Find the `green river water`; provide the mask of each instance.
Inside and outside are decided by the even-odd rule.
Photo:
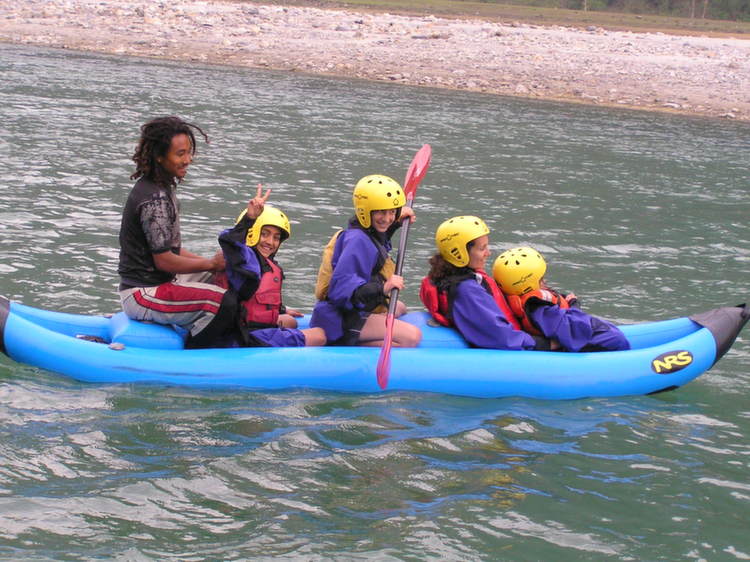
[[[654,396],[551,402],[517,399],[472,399],[428,393],[339,394],[296,390],[284,392],[204,391],[176,387],[84,384],[0,358],[0,558],[11,560],[238,560],[274,558],[312,560],[746,560],[750,558],[750,348],[747,330],[719,365],[679,390]],[[417,219],[410,233],[403,299],[415,309],[438,223],[455,214],[479,214],[492,228],[493,257],[507,246],[533,245],[546,256],[552,285],[577,292],[586,311],[622,323],[666,319],[750,299],[750,126],[745,124],[280,73],[110,57],[5,45],[0,56],[0,294],[32,306],[81,313],[114,313],[120,212],[131,185],[132,155],[140,124],[157,115],[176,114],[200,125],[209,135],[180,189],[184,246],[199,254],[213,253],[218,232],[232,223],[260,181],[273,189],[271,200],[291,216],[293,233],[277,256],[287,271],[285,302],[310,312],[320,252],[331,233],[351,216],[351,190],[358,177],[381,172],[402,180],[414,152],[425,142],[433,145],[433,163],[414,200]]]

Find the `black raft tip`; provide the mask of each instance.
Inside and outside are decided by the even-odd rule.
[[[688,318],[706,328],[712,333],[716,343],[716,356],[714,364],[730,349],[738,335],[750,318],[750,312],[745,303],[732,307],[724,307],[693,315]]]
[[[9,313],[10,309],[10,301],[4,296],[0,295],[0,352],[6,353],[4,342],[4,333],[5,327]]]

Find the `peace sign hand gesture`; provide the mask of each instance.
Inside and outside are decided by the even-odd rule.
[[[248,202],[246,216],[251,219],[257,219],[263,211],[265,203],[271,192],[270,187],[263,196],[262,191],[262,185],[259,183],[257,187],[257,193],[255,197]]]

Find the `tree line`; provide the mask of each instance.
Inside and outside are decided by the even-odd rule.
[[[750,0],[578,0],[581,4],[588,3],[587,9],[597,9],[621,11],[632,13],[648,13],[683,17],[709,19],[725,19],[739,21],[750,21]]]
[[[490,2],[584,10],[621,12],[635,14],[648,14],[703,19],[711,19],[741,21],[750,21],[750,0],[489,0]]]

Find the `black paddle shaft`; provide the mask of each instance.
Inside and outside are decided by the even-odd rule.
[[[407,239],[409,228],[411,223],[411,219],[405,219],[400,236],[397,260],[394,274],[400,276],[402,273]],[[390,290],[389,300],[388,315],[395,315],[396,306],[397,304],[399,291],[396,287]],[[412,204],[412,201],[408,201],[407,206],[411,208]]]

